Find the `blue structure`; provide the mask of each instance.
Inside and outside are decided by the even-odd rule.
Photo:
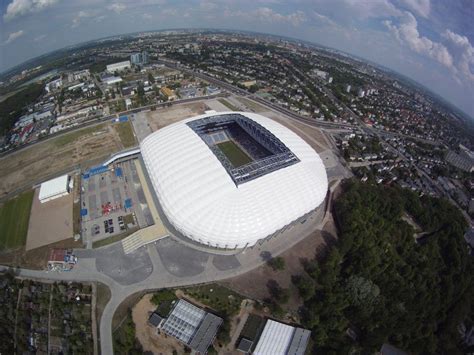
[[[128,116],[120,116],[119,118],[119,122],[127,122],[128,120]]]
[[[109,170],[107,166],[99,165],[101,166],[98,166],[91,168],[88,172],[89,175],[92,176],[106,172]]]
[[[124,203],[124,207],[127,208],[131,208],[132,206],[132,200],[133,199],[129,198],[125,200]]]
[[[81,210],[80,214],[82,218],[83,217],[87,215],[88,214],[88,210],[86,209],[81,209]]]
[[[115,173],[116,177],[122,177],[123,175],[122,168],[118,167],[115,169]]]

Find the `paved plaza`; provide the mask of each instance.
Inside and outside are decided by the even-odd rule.
[[[118,219],[120,217],[131,216],[134,224],[129,226],[129,228],[143,228],[153,224],[153,219],[149,210],[145,196],[138,176],[136,167],[132,160],[128,160],[114,165],[113,169],[108,169],[103,172],[83,177],[81,182],[82,235],[87,242],[88,248],[92,242],[126,232],[120,226]]]

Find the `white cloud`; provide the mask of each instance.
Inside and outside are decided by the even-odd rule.
[[[407,45],[411,49],[417,53],[430,57],[448,68],[453,69],[453,58],[449,51],[443,44],[433,41],[426,37],[420,35],[417,26],[417,20],[410,12],[406,12],[401,18],[398,26],[387,20],[383,22],[385,25],[401,44]]]
[[[125,10],[127,6],[121,3],[115,3],[110,5],[106,8],[117,13],[118,14],[119,14]]]
[[[351,11],[352,11],[351,15],[355,16],[358,18],[363,19],[383,17],[390,17],[399,16],[403,13],[388,0],[344,0],[344,4],[349,5]]]
[[[36,42],[40,42],[47,37],[46,34],[41,34],[43,35],[40,35],[34,38],[35,43]]]
[[[72,26],[70,27],[74,28],[78,27],[84,18],[92,16],[91,15],[91,14],[85,11],[79,11],[79,12],[73,19]]]
[[[8,44],[16,40],[25,34],[26,33],[22,30],[21,30],[14,32],[10,33],[7,39],[4,43],[4,44]]]
[[[307,18],[303,11],[297,11],[290,13],[286,15],[281,14],[267,7],[260,7],[250,12],[236,11],[238,12],[225,11],[224,15],[228,17],[239,17],[246,21],[257,22],[269,23],[273,24],[278,23],[290,24],[294,26],[298,26],[307,21]]]
[[[60,0],[13,0],[7,7],[6,11],[3,17],[7,21],[11,20],[17,17],[29,14],[38,12],[44,10],[44,9],[53,5]]]
[[[458,34],[448,29],[442,35],[443,43],[449,50],[453,57],[455,66],[460,73],[462,77],[471,80],[474,84],[474,48],[467,37]]]
[[[311,14],[311,19],[323,24],[334,26],[338,26],[334,21],[327,16],[321,14],[315,11],[312,11]]]
[[[430,0],[401,0],[401,2],[414,11],[419,15],[425,18],[427,18],[430,13],[431,9],[431,5]]]

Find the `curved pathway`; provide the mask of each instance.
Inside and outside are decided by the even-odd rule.
[[[315,212],[303,223],[297,222],[281,233],[262,244],[257,245],[233,256],[213,254],[193,249],[172,238],[163,239],[139,249],[131,254],[125,255],[120,242],[102,248],[91,250],[75,250],[79,260],[73,271],[61,273],[23,269],[17,269],[18,276],[28,278],[43,280],[101,282],[109,287],[111,292],[111,298],[104,309],[100,323],[101,354],[113,354],[112,325],[112,320],[117,307],[129,296],[140,291],[153,290],[168,287],[176,287],[207,283],[232,277],[245,273],[265,263],[269,257],[278,255],[321,228],[325,220],[323,208]],[[0,265],[0,271],[8,269]]]

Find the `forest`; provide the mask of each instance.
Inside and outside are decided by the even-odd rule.
[[[32,84],[24,89],[7,98],[1,103],[0,108],[0,136],[7,133],[13,126],[16,121],[25,111],[25,107],[26,107],[37,100],[40,97],[44,90],[42,84]]]
[[[334,205],[334,211],[339,230],[337,243],[328,250],[322,261],[311,260],[305,263],[306,275],[295,276],[294,281],[304,300],[304,325],[311,329],[316,352],[326,354],[358,352],[365,353],[379,350],[385,342],[411,353],[438,353],[461,354],[467,350],[458,331],[458,326],[472,319],[474,294],[473,272],[474,264],[463,237],[468,225],[461,213],[447,201],[426,196],[420,197],[411,191],[350,180],[343,184],[344,192]],[[414,227],[406,221],[414,221],[423,231],[422,237],[417,240]]]

